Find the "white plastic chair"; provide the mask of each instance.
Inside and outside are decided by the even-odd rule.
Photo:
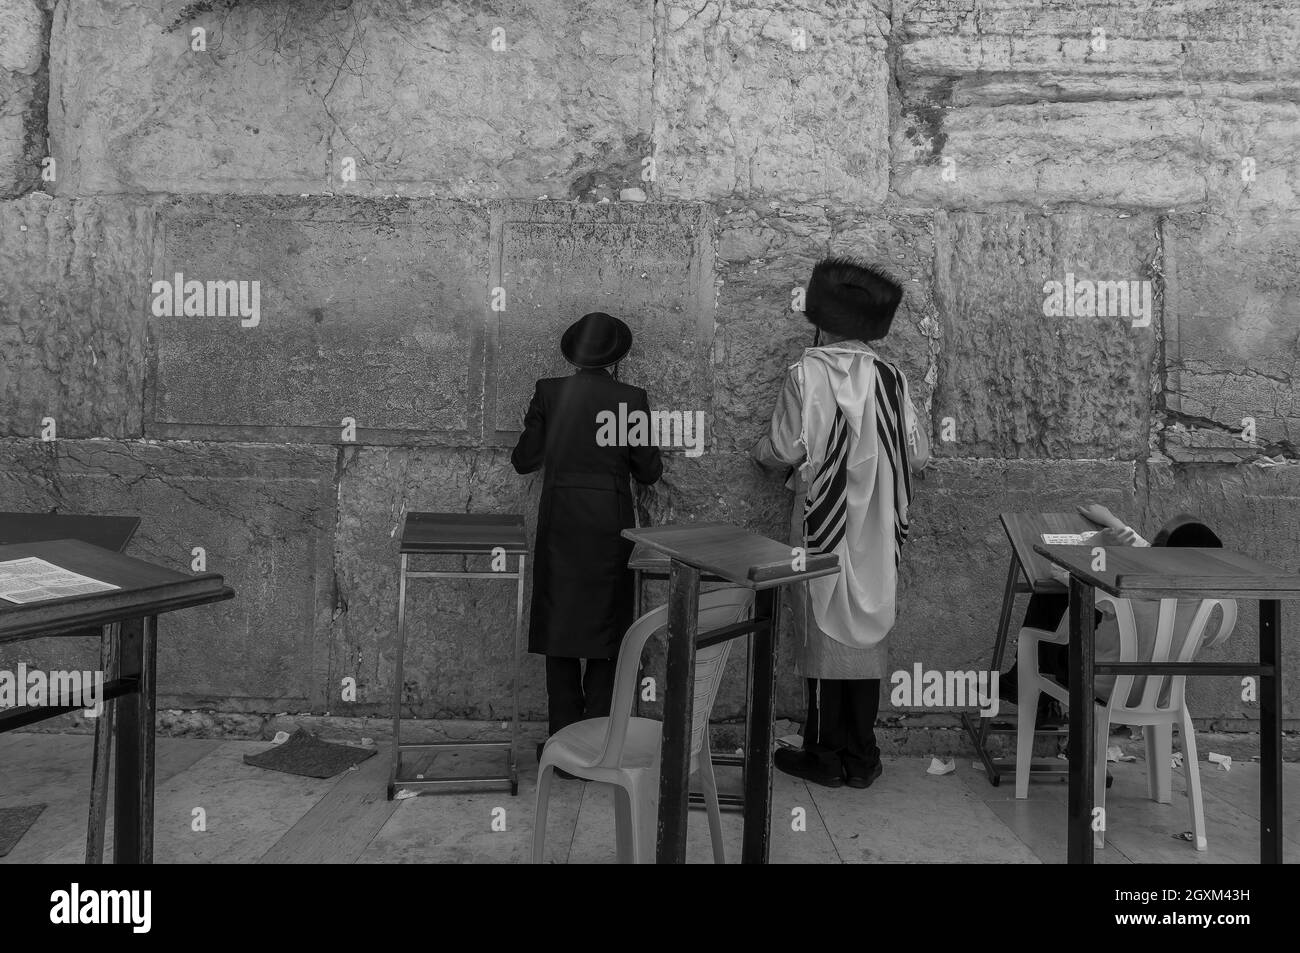
[[[1179,725],[1189,789],[1189,805],[1196,849],[1203,852],[1207,847],[1198,760],[1191,715],[1185,701],[1185,676],[1135,676],[1146,679],[1137,702],[1130,704],[1135,675],[1117,675],[1108,705],[1098,704],[1095,725],[1096,764],[1094,775],[1094,807],[1105,807],[1106,752],[1112,723],[1144,726],[1149,796],[1159,803],[1171,803],[1171,767],[1173,726]],[[1069,690],[1038,672],[1038,648],[1039,642],[1068,643],[1068,634],[1027,627],[1020,630],[1018,646],[1018,708],[1016,798],[1027,799],[1032,763],[1035,717],[1040,691],[1068,705]],[[1169,662],[1179,599],[1161,599],[1152,657],[1139,660],[1137,629],[1131,602],[1098,592],[1094,594],[1097,604],[1108,603],[1114,610],[1120,636],[1120,662]],[[1229,600],[1202,600],[1197,608],[1176,662],[1192,662],[1203,649],[1216,647],[1229,636],[1236,622],[1236,602]],[[1208,623],[1215,606],[1223,610],[1219,630],[1208,643],[1203,642]],[[1104,848],[1104,830],[1094,832],[1094,848]]]
[[[636,620],[625,635],[617,660],[611,716],[584,720],[562,729],[547,740],[539,764],[533,862],[540,863],[543,857],[550,786],[557,768],[589,781],[613,785],[615,789],[618,861],[651,864],[655,859],[662,722],[631,716],[641,653],[649,637],[667,626],[667,606],[658,607]],[[724,863],[720,812],[708,738],[709,718],[721,680],[731,641],[696,650],[690,769],[692,776],[698,771],[705,800],[715,863]],[[698,622],[700,633],[740,621],[752,613],[754,590],[730,586],[699,595]]]

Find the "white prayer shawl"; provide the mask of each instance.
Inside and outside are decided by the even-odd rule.
[[[904,375],[861,347],[825,347],[806,350],[797,370],[803,408],[800,441],[808,455],[800,470],[808,487],[803,521],[808,552],[833,552],[839,557],[841,573],[808,581],[809,601],[818,629],[830,639],[850,647],[870,650],[886,638],[895,621],[897,573],[901,545],[907,534],[910,493],[909,444],[914,444],[916,424]]]

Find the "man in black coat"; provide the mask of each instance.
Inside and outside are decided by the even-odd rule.
[[[630,349],[632,334],[626,323],[600,312],[588,314],[567,329],[560,343],[565,358],[578,369],[572,376],[539,380],[525,417],[524,430],[512,455],[512,464],[520,475],[543,469],[543,483],[538,515],[528,651],[545,655],[550,734],[578,720],[609,715],[618,650],[634,615],[634,581],[627,564],[633,546],[620,532],[635,525],[630,477],[645,485],[657,482],[663,469],[659,448],[649,441],[609,440],[611,429],[601,421],[624,419],[638,410],[650,421],[646,391],[618,381],[610,372]]]

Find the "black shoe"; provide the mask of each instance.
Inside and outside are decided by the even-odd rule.
[[[781,748],[774,753],[774,764],[777,769],[789,775],[823,786],[832,788],[841,787],[844,783],[843,773],[838,758],[829,763],[812,752],[802,749]]]
[[[860,789],[868,788],[883,774],[883,767],[880,761],[876,761],[864,774],[846,766],[847,785],[853,788]]]

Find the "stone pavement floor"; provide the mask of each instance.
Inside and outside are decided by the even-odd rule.
[[[519,797],[498,791],[428,794],[391,802],[386,800],[387,750],[331,780],[301,778],[244,765],[243,755],[264,750],[269,742],[159,738],[157,748],[155,859],[161,863],[524,863],[531,858],[535,813],[536,770],[531,751],[523,757]],[[870,790],[826,789],[775,774],[771,858],[774,863],[1062,863],[1065,858],[1066,787],[1062,781],[1035,781],[1026,801],[1016,801],[1009,779],[995,789],[967,757],[959,757],[955,774],[927,775],[928,758],[887,758],[883,775]],[[1175,769],[1171,805],[1147,800],[1144,763],[1110,764],[1116,782],[1108,794],[1108,846],[1095,858],[1102,863],[1254,863],[1258,860],[1259,765],[1235,762],[1229,772],[1207,762],[1201,765],[1209,850],[1200,854],[1178,836],[1190,828],[1184,773]],[[0,808],[45,803],[48,807],[2,863],[80,862],[83,858],[92,739],[83,735],[12,733],[0,737]],[[606,786],[556,779],[547,823],[547,863],[614,863],[614,798]],[[1286,862],[1300,862],[1300,764],[1287,763],[1284,770]],[[709,863],[712,859],[706,816],[698,809],[690,814],[688,862]],[[742,820],[738,812],[722,812],[727,862],[739,861]],[[738,784],[738,771],[720,768],[723,789]]]

